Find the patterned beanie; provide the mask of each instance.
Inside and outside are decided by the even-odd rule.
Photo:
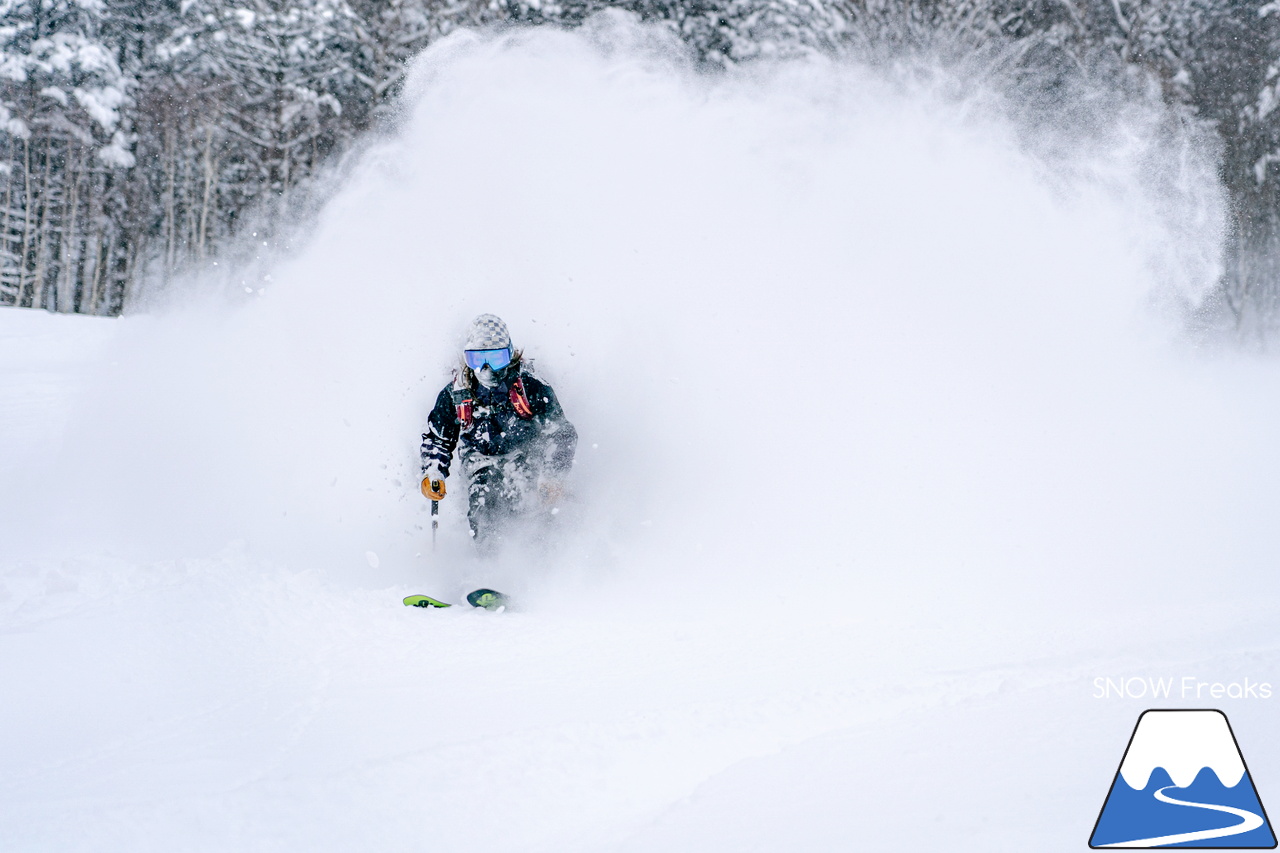
[[[485,350],[507,348],[511,348],[511,339],[506,324],[499,318],[492,314],[482,314],[473,321],[466,337],[464,350]]]

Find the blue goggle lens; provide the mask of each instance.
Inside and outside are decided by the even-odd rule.
[[[511,348],[502,348],[498,349],[476,350],[465,350],[466,363],[472,370],[478,371],[487,363],[493,370],[501,370],[511,363]]]

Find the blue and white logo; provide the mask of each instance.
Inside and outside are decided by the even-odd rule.
[[[1090,839],[1090,848],[1147,848],[1180,847],[1247,849],[1275,849],[1277,842],[1225,714],[1217,710],[1149,710],[1141,714]]]

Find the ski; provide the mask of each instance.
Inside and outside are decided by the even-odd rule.
[[[446,608],[452,606],[448,603],[442,602],[436,599],[423,595],[412,595],[402,599],[405,606],[423,607]]]
[[[497,612],[505,610],[509,605],[509,599],[505,594],[489,589],[482,588],[469,593],[465,598],[471,606]],[[404,605],[409,606],[427,608],[446,608],[453,605],[425,595],[411,595],[403,599]]]
[[[500,612],[506,609],[509,603],[508,597],[502,593],[489,589],[482,588],[469,593],[466,598],[468,603],[474,607],[481,608],[491,611]]]

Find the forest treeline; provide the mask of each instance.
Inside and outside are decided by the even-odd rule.
[[[996,57],[1046,90],[1074,74],[1157,90],[1172,114],[1215,133],[1230,212],[1226,268],[1212,304],[1237,327],[1280,325],[1280,4],[1258,0],[625,0],[114,0],[0,0],[0,304],[97,314],[119,314],[143,281],[171,278],[193,263],[208,262],[250,238],[264,241],[310,197],[321,168],[390,114],[410,57],[453,29],[510,22],[575,26],[602,8],[619,8],[672,29],[709,68],[804,52],[876,58],[944,43],[951,52]]]

